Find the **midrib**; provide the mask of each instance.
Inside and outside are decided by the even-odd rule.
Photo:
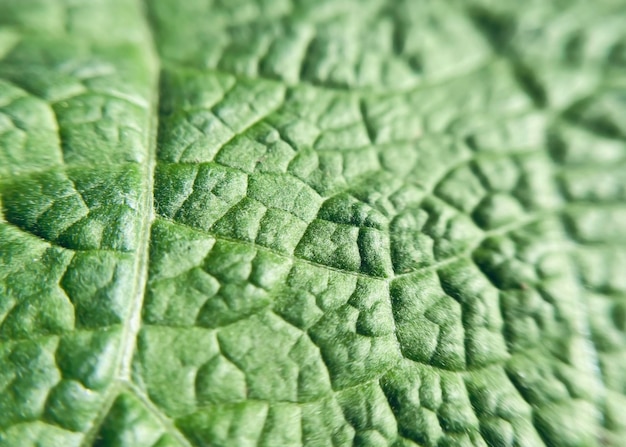
[[[145,13],[145,5],[143,0],[138,0],[139,6],[143,11],[144,22],[138,25],[144,28],[146,34],[144,49],[149,56],[153,76],[151,88],[151,97],[149,105],[149,116],[145,123],[147,130],[145,134],[144,147],[147,154],[143,168],[142,201],[140,210],[142,217],[133,272],[134,283],[128,310],[128,315],[123,324],[121,344],[117,362],[115,369],[114,380],[111,384],[98,416],[93,422],[91,429],[85,435],[80,447],[91,447],[95,441],[102,426],[118,396],[126,391],[136,395],[135,388],[132,382],[132,363],[136,348],[138,335],[141,328],[141,317],[148,275],[151,227],[155,216],[154,211],[154,175],[156,163],[156,147],[158,127],[158,118],[160,63],[150,25]],[[184,438],[178,433],[172,433],[182,445],[186,445]],[[160,413],[155,415],[158,420],[163,420],[164,416]],[[150,413],[154,413],[154,409],[150,407],[145,407]],[[146,399],[141,396],[137,395],[141,403]]]

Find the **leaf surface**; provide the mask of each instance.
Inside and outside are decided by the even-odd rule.
[[[619,446],[626,437],[626,187],[626,4],[620,0],[584,1],[242,0],[234,1],[0,0],[0,446],[131,446],[136,447],[273,446]]]

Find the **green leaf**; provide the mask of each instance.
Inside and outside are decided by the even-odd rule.
[[[187,0],[0,0],[0,447],[368,446],[619,447],[626,437],[626,99],[626,5],[623,0],[532,0],[528,2],[485,0]]]

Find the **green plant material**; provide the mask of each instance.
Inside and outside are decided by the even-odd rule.
[[[0,0],[0,447],[368,446],[619,447],[626,442],[626,5],[623,0],[446,0],[146,0]]]

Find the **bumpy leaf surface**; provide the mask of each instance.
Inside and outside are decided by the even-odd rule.
[[[437,447],[468,446],[535,447],[623,446],[626,439],[626,10],[624,0],[432,0],[146,0],[0,0],[0,447],[350,446]]]

